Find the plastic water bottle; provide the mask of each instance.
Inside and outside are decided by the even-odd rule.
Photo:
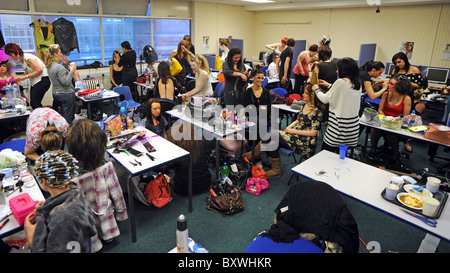
[[[120,110],[120,116],[121,122],[122,124],[121,123],[122,130],[126,130],[127,122],[127,111],[125,107],[121,107]]]
[[[9,105],[13,105],[13,100],[15,95],[13,91],[12,87],[10,83],[8,83],[5,88],[7,100],[7,104]]]
[[[411,116],[411,118],[408,124],[408,127],[412,127],[414,125],[415,115],[415,110],[413,110],[410,116]]]
[[[102,83],[100,86],[100,91],[103,92],[104,92],[104,86]]]
[[[187,221],[186,217],[182,214],[177,218],[177,228],[176,232],[177,248],[177,252],[180,253],[187,253],[189,252],[188,247],[188,234]]]
[[[20,90],[19,85],[15,82],[13,82],[12,88],[13,88],[15,96],[15,98],[21,98],[22,96],[20,92]]]

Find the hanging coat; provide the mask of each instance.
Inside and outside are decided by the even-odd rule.
[[[46,27],[42,26],[41,27],[41,23],[40,18],[33,23],[33,33],[35,41],[36,49],[36,54],[43,62],[45,59],[45,52],[50,44],[55,44],[55,36],[53,32],[53,25],[50,23],[46,22],[47,26]],[[48,28],[46,32],[44,28]]]
[[[55,37],[55,41],[60,47],[62,54],[66,55],[70,55],[70,52],[76,49],[80,52],[79,47],[76,30],[74,24],[70,21],[66,20],[65,18],[61,17],[53,22],[53,29]]]

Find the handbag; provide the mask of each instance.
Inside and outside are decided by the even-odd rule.
[[[251,163],[250,163],[242,158],[238,157],[239,158],[231,158],[227,160],[227,165],[230,166],[229,178],[231,179],[232,183],[241,189],[243,189],[246,187],[247,181],[251,176],[251,172],[252,168]]]
[[[148,202],[158,208],[161,208],[167,204],[171,199],[171,192],[170,187],[164,175],[162,174],[158,174],[155,179],[151,180],[146,187],[144,192],[144,196],[146,197]]]
[[[440,124],[430,123],[428,128],[424,135],[425,138],[441,143],[448,145],[450,144],[450,127],[445,126]]]
[[[221,195],[213,194],[214,191],[211,191],[207,197],[206,202],[206,209],[224,215],[231,215],[236,214],[244,210],[244,205],[242,201],[240,189],[236,186],[231,186],[231,192],[226,194]]]
[[[251,168],[251,177],[256,178],[260,178],[268,180],[267,179],[267,175],[263,168],[259,166],[252,164]],[[245,160],[250,163],[246,156],[245,159]]]
[[[246,191],[251,194],[258,195],[260,195],[261,191],[267,188],[268,188],[269,184],[267,180],[266,179],[256,178],[248,178],[246,186]]]
[[[170,66],[170,72],[172,76],[176,76],[177,75],[181,72],[183,68],[179,62],[174,58],[172,58],[172,64]]]
[[[380,120],[378,112],[372,108],[366,107],[363,112],[362,117],[361,115],[360,121],[365,123],[368,124],[376,126],[381,126],[381,120]]]

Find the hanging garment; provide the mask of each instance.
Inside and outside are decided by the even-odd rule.
[[[72,50],[77,49],[80,53],[79,47],[76,30],[74,24],[70,21],[66,20],[65,18],[61,17],[53,22],[53,28],[55,37],[55,41],[60,47],[61,53],[65,55],[69,55]]]
[[[50,44],[55,44],[55,36],[53,32],[53,25],[50,23],[46,22],[46,27],[38,18],[33,24],[33,29],[34,27],[33,33],[35,41],[36,49],[36,54],[43,62],[45,59],[45,52]]]

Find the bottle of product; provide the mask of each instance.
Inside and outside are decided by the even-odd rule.
[[[20,91],[19,85],[15,82],[14,81],[12,87],[14,91],[14,94],[15,98],[20,98],[22,97]]]
[[[177,253],[188,253],[188,233],[187,222],[186,218],[182,213],[177,219],[177,229],[176,233],[177,247]]]
[[[411,118],[408,124],[408,127],[410,127],[414,126],[415,115],[415,111],[414,109],[410,115]]]
[[[100,91],[104,92],[104,88],[103,84],[100,84]]]
[[[127,118],[127,111],[125,107],[121,107],[120,110],[120,115],[122,126],[121,125],[122,129],[122,130],[126,130]]]
[[[133,129],[133,120],[131,118],[127,117],[127,129]]]
[[[224,164],[221,168],[220,173],[221,181],[224,182],[225,182],[226,178],[228,178],[229,172],[229,168],[225,162]]]
[[[11,106],[13,105],[14,93],[12,87],[10,83],[7,83],[6,87],[4,88],[5,90],[6,95],[7,99],[7,104]]]

